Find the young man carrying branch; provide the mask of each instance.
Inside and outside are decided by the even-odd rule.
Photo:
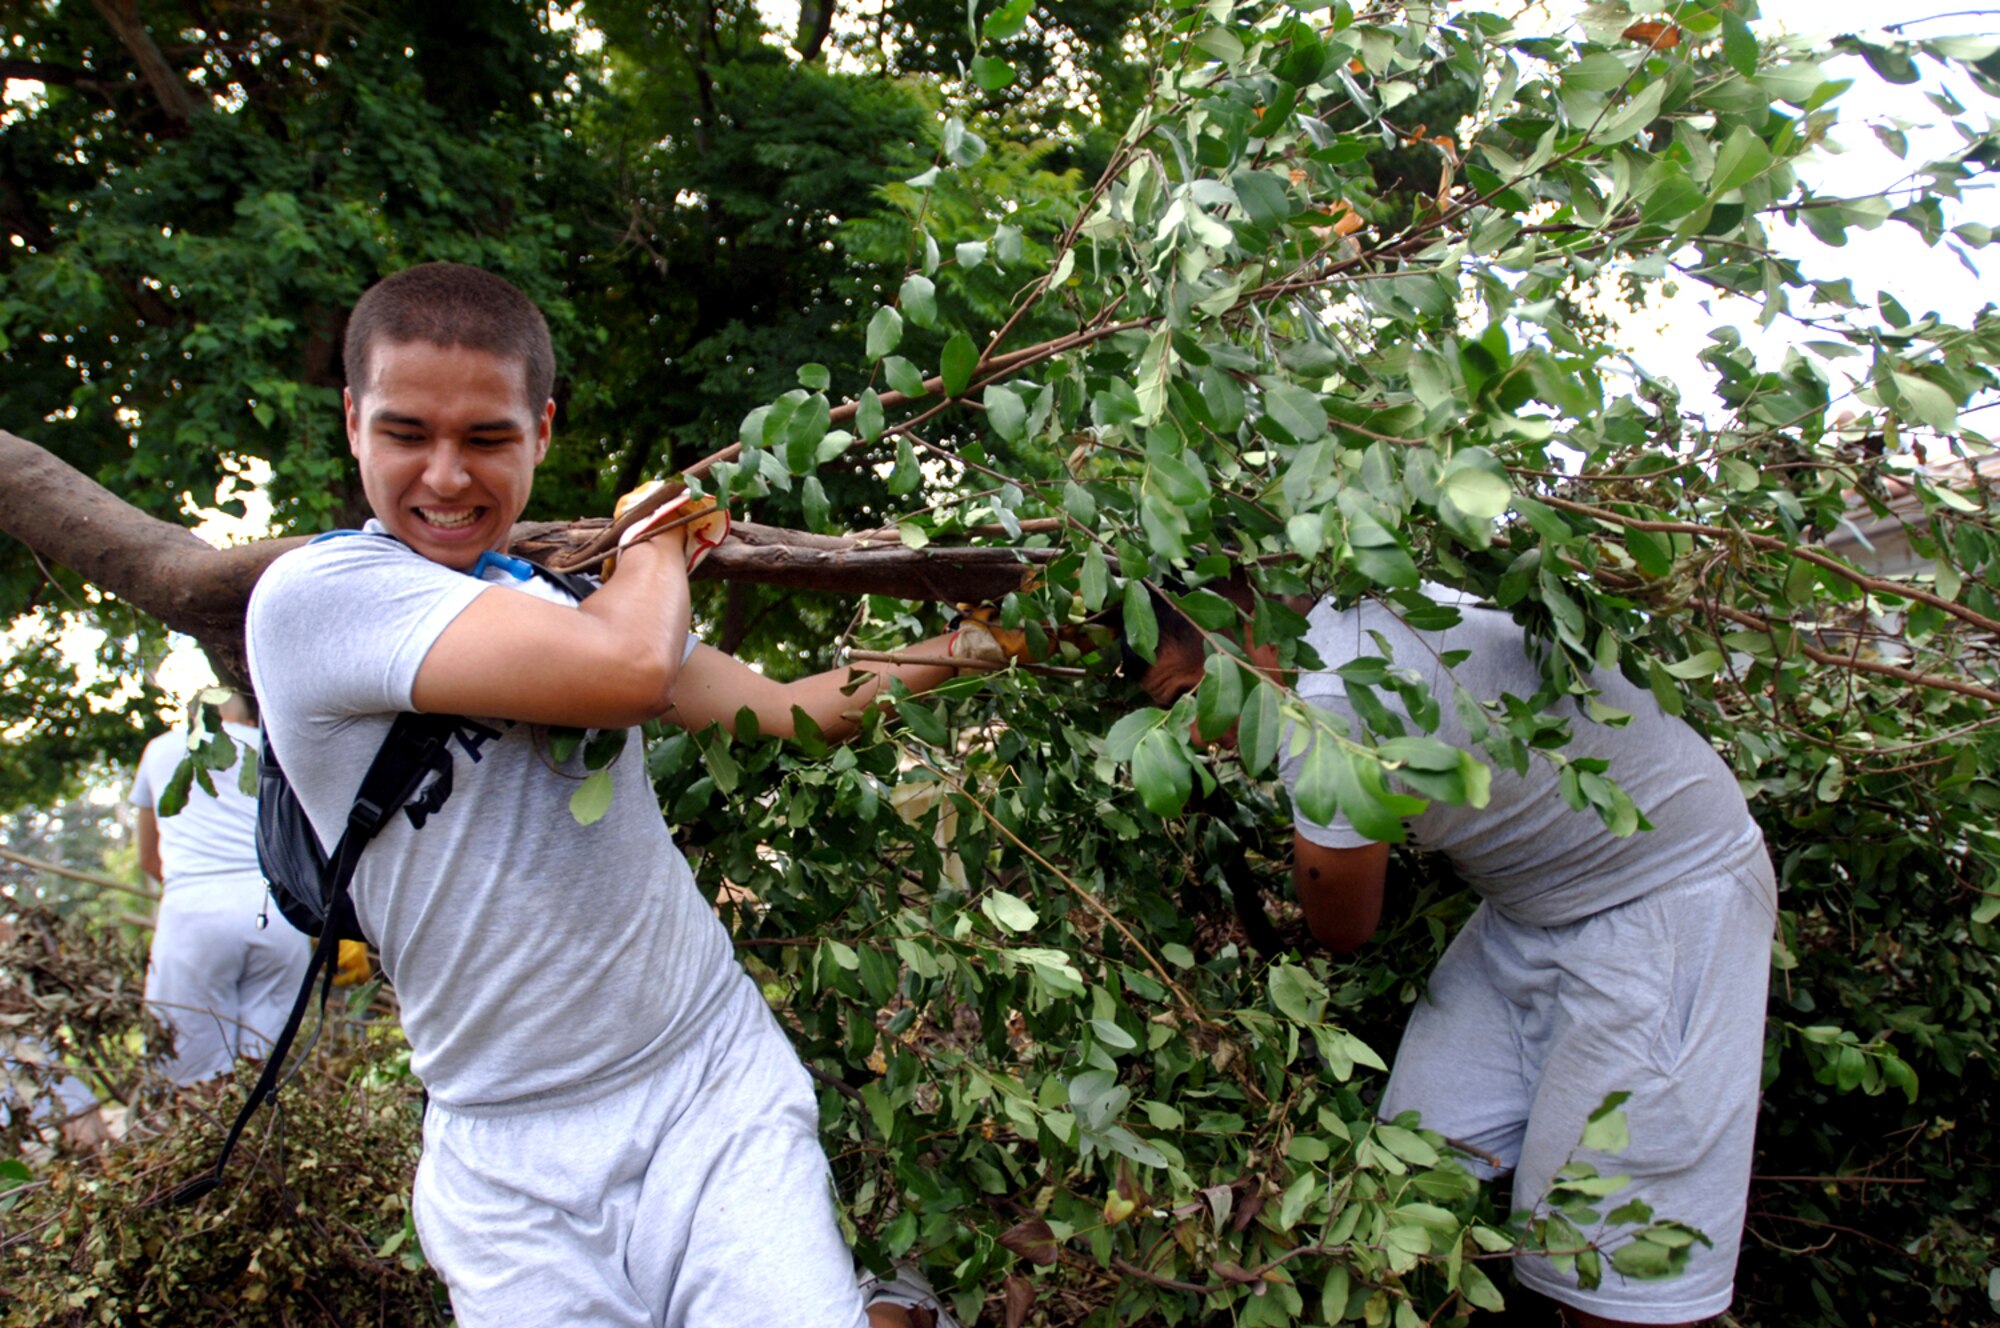
[[[363,854],[351,888],[356,915],[398,991],[415,1070],[430,1094],[413,1209],[426,1256],[448,1283],[458,1321],[467,1325],[900,1325],[931,1322],[909,1295],[865,1305],[835,1219],[809,1078],[701,895],[663,821],[633,733],[603,818],[580,826],[567,807],[583,767],[553,761],[546,726],[625,729],[655,718],[696,730],[751,709],[764,733],[792,734],[796,706],[835,740],[895,677],[919,691],[953,676],[949,667],[884,665],[777,683],[690,637],[685,527],[624,548],[606,585],[580,603],[504,554],[551,436],[553,355],[540,312],[513,286],[479,269],[433,263],[391,276],[361,298],[346,333],[346,429],[375,519],[364,534],[320,540],[277,561],[259,582],[249,608],[248,651],[271,745],[324,846],[336,842],[363,776],[398,711],[458,716],[449,770],[418,792]]]

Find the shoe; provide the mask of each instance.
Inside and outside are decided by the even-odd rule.
[[[882,1304],[900,1306],[912,1310],[913,1328],[960,1328],[924,1275],[915,1265],[903,1264],[895,1267],[890,1278],[884,1279],[862,1269],[857,1279],[867,1306]]]

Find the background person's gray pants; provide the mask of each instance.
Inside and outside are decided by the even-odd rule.
[[[1517,923],[1483,903],[1446,952],[1410,1019],[1381,1108],[1385,1119],[1415,1108],[1425,1126],[1498,1156],[1514,1173],[1514,1209],[1536,1206],[1559,1168],[1574,1157],[1633,1182],[1596,1208],[1604,1214],[1638,1197],[1662,1220],[1680,1220],[1704,1232],[1714,1248],[1696,1244],[1686,1273],[1663,1281],[1629,1281],[1606,1266],[1602,1285],[1590,1292],[1540,1258],[1521,1261],[1518,1279],[1543,1295],[1614,1320],[1673,1324],[1710,1317],[1728,1308],[1747,1199],[1760,1081],[1776,892],[1761,846],[1742,874],[1683,882],[1569,925],[1544,928]],[[1631,1143],[1618,1155],[1593,1154],[1578,1147],[1587,1118],[1610,1093],[1623,1090]]]
[[[267,927],[257,926],[267,899],[263,880],[225,880],[181,885],[165,891],[160,902],[146,976],[145,997],[174,1033],[175,1051],[166,1071],[177,1084],[191,1084],[231,1070],[238,1056],[262,1056],[283,1027],[310,959],[312,942],[286,922],[274,904],[269,907]]]

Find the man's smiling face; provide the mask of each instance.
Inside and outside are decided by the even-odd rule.
[[[484,551],[505,551],[512,526],[526,506],[534,470],[549,445],[554,402],[531,406],[525,399],[524,372],[520,359],[459,346],[440,346],[424,342],[378,342],[368,348],[366,385],[359,397],[351,387],[346,396],[346,421],[351,450],[360,465],[364,489],[374,514],[393,535],[430,560],[462,570],[470,568]]]

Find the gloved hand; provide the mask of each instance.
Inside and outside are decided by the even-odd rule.
[[[614,508],[614,521],[663,490],[671,488],[672,492],[644,518],[620,534],[618,549],[674,530],[681,533],[686,553],[687,571],[692,572],[707,554],[726,539],[730,526],[730,514],[711,497],[696,498],[680,480],[649,481],[620,498]],[[615,569],[615,555],[605,561],[600,577],[607,582]]]
[[[343,939],[339,943],[334,979],[336,986],[355,986],[369,981],[373,975],[373,969],[365,943],[357,940]]]
[[[952,622],[947,642],[947,652],[951,657],[997,665],[1030,661],[1031,652],[1028,634],[1024,629],[1011,629],[1001,626],[1001,610],[993,604],[961,605]]]
[[[1073,608],[1069,621],[1037,623],[1035,631],[1026,626],[1010,629],[1001,625],[1002,609],[993,603],[959,605],[951,623],[946,651],[954,658],[978,661],[997,666],[1012,663],[1044,663],[1056,657],[1074,658],[1106,645],[1106,631],[1082,618],[1080,603]],[[1034,588],[1032,581],[1024,589]]]

